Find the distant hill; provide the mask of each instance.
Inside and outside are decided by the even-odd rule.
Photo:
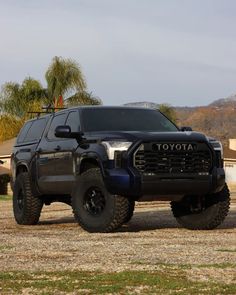
[[[228,138],[236,138],[236,94],[229,97],[220,99],[214,101],[208,105],[204,106],[190,107],[183,107],[173,106],[176,112],[179,126],[190,126],[196,131],[202,132],[208,135],[216,138],[222,141],[225,146],[228,146]],[[143,101],[143,102],[128,103],[127,106],[137,106],[157,109],[160,105],[152,102]]]
[[[158,108],[159,104],[158,104],[151,102],[144,101],[142,102],[136,102],[124,104],[124,106],[129,106],[138,107],[142,107],[154,109]]]
[[[228,142],[229,138],[236,138],[236,94],[226,98],[216,100],[206,106],[201,106],[193,108],[182,108],[174,107],[177,113],[178,121],[179,126],[191,126],[194,130],[199,131],[211,136],[215,137],[223,142],[224,146],[228,146]]]
[[[231,107],[235,107],[236,109],[236,94],[235,94],[225,98],[221,98],[214,101],[208,105],[202,106],[190,107],[186,106],[182,107],[176,106],[172,106],[177,110],[191,112],[201,107],[217,107],[222,108]],[[123,105],[130,106],[135,106],[151,108],[158,108],[160,104],[154,103],[155,102],[144,101],[140,101],[142,102],[137,102],[127,103]]]
[[[236,94],[231,96],[230,96],[227,98],[222,98],[214,101],[210,104],[209,105],[209,106],[218,107],[230,107],[230,106],[232,107],[236,107]]]

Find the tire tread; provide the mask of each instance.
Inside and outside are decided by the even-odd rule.
[[[13,206],[15,218],[18,224],[27,225],[34,225],[38,223],[40,217],[41,211],[43,204],[42,200],[38,197],[35,197],[32,192],[31,183],[29,175],[27,172],[23,172],[17,176],[16,184],[14,185],[18,186],[14,188],[13,197]],[[16,194],[18,189],[21,184],[24,195],[25,200],[24,201],[24,206],[25,206],[23,214],[20,217],[16,212],[15,206],[17,206],[16,201],[17,203],[17,198]]]
[[[112,195],[110,196],[115,198],[115,203],[114,214],[112,220],[105,228],[97,229],[91,229],[91,227],[84,222],[83,217],[82,219],[80,215],[77,208],[76,203],[77,194],[72,193],[72,206],[75,219],[84,230],[91,232],[105,232],[103,233],[111,232],[115,230],[120,227],[124,223],[129,211],[129,201],[126,197],[118,195]],[[101,173],[99,168],[92,168],[88,170],[81,174],[80,178],[84,180],[88,181],[99,178],[101,181]],[[82,185],[79,182],[78,185]]]
[[[180,207],[179,209],[179,204],[175,202],[171,202],[171,206],[172,212],[178,223],[182,226],[189,229],[194,230],[211,230],[219,226],[224,220],[228,214],[230,206],[230,193],[227,185],[225,185],[223,189],[219,192],[214,194],[213,197],[214,197],[219,201],[215,204],[218,206],[218,211],[216,215],[212,217],[208,223],[206,223],[203,219],[201,223],[202,224],[195,225],[197,224],[189,222],[187,223],[180,217],[179,213]]]

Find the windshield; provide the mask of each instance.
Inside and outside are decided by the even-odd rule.
[[[92,109],[83,109],[82,115],[83,117],[83,128],[85,132],[104,131],[142,131],[157,132],[178,131],[177,127],[163,115],[159,111],[155,110],[148,109],[116,108],[99,108],[95,109],[91,108]]]

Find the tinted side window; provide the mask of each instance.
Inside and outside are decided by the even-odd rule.
[[[32,124],[32,121],[28,121],[30,122],[25,123],[20,132],[17,138],[17,143],[21,143],[25,141],[24,140],[26,136],[26,135],[30,128]]]
[[[47,120],[43,118],[42,119],[38,119],[34,121],[32,121],[32,124],[29,129],[24,140],[25,142],[29,142],[39,140],[41,137],[43,132],[46,125]]]
[[[80,130],[80,126],[79,113],[77,111],[73,111],[71,112],[70,112],[67,118],[65,125],[67,125],[71,127],[71,131],[73,132],[77,132]]]
[[[55,131],[56,127],[60,125],[64,125],[66,117],[66,113],[61,114],[57,115],[56,115],[52,120],[48,133],[47,138],[51,140],[54,140],[59,138],[55,137]]]

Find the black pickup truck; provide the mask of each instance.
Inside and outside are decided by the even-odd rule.
[[[225,176],[223,165],[222,145],[218,141],[196,132],[192,132],[190,128],[179,128],[164,116],[160,111],[151,109],[127,107],[106,107],[102,106],[92,107],[86,106],[67,109],[50,114],[27,121],[21,130],[17,138],[12,156],[12,171],[14,188],[13,199],[14,216],[18,224],[36,224],[39,220],[41,209],[44,204],[48,205],[55,201],[64,202],[72,206],[75,218],[84,229],[90,232],[111,232],[130,220],[134,212],[135,201],[144,201],[163,200],[170,201],[173,213],[179,223],[183,226],[190,229],[213,229],[222,223],[228,212],[230,201],[229,191],[225,182]]]

